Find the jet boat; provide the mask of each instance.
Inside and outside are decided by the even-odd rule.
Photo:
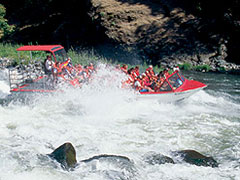
[[[18,67],[19,69],[15,68],[11,69],[12,68],[9,69],[10,91],[12,93],[17,93],[21,92],[22,93],[26,92],[29,93],[29,92],[36,93],[45,93],[54,92],[58,91],[54,83],[53,75],[51,74],[47,74],[43,72],[44,66],[43,59],[41,62],[41,59],[39,63],[40,63],[39,67],[40,71],[38,72],[32,72],[37,70],[30,69],[26,71],[26,67]],[[58,63],[64,66],[68,64],[68,59],[67,54],[63,46],[59,45],[28,45],[17,48],[17,51],[30,51],[30,53],[33,51],[43,51],[49,53],[52,58],[54,63]],[[74,79],[73,81],[69,80],[67,81],[62,75],[54,78],[56,79],[62,78],[61,79],[66,81],[70,84],[74,85]],[[32,54],[30,54],[31,56],[32,58]]]
[[[189,80],[184,77],[179,71],[174,71],[171,75],[167,76],[159,88],[154,92],[139,92],[137,98],[140,99],[150,99],[157,100],[161,102],[173,102],[182,100],[203,89],[208,86],[206,84],[193,80]],[[11,93],[30,92],[34,93],[38,92],[43,93],[49,93],[59,91],[53,84],[49,75],[39,73],[39,76],[35,78],[25,79],[20,83],[14,83],[13,80],[15,79],[10,77],[15,75],[11,71],[9,72],[10,80]],[[44,51],[50,53],[56,63],[58,62],[62,64],[66,64],[68,58],[63,46],[59,45],[29,45],[27,46],[23,46],[17,49],[17,51]],[[76,80],[78,83],[78,79],[69,80],[65,80],[68,84],[73,86],[77,85]],[[61,76],[57,77],[63,79],[65,78]]]
[[[140,92],[138,96],[138,99],[152,99],[157,100],[160,102],[174,102],[182,100],[203,89],[208,86],[207,85],[198,81],[194,80],[189,80],[184,77],[179,71],[175,71],[170,75],[166,78],[160,87],[156,92]]]

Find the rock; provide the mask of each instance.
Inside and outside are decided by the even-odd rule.
[[[163,155],[159,153],[151,152],[148,153],[143,156],[143,160],[147,163],[152,165],[159,164],[171,163],[174,164],[173,158],[172,160],[170,157]]]
[[[100,170],[97,168],[102,167],[99,169],[103,170],[103,167],[109,167],[104,171],[109,171],[113,170],[117,172],[120,174],[124,173],[127,177],[133,177],[136,175],[137,171],[133,162],[127,157],[118,155],[113,155],[104,154],[100,155],[97,155],[85,160],[81,160],[80,163],[86,163],[86,165],[91,166],[95,171]],[[104,164],[103,166],[100,164]]]
[[[65,143],[56,149],[50,154],[47,155],[52,159],[56,160],[64,169],[69,170],[79,165],[85,164],[93,169],[91,170],[97,171],[108,172],[107,174],[113,171],[119,175],[123,175],[127,177],[136,177],[137,171],[134,164],[129,158],[125,156],[115,155],[109,155],[105,154],[94,156],[90,158],[81,161],[77,164],[76,155],[76,151],[71,143]],[[211,157],[205,156],[194,150],[183,150],[181,151],[176,151],[172,152],[173,157],[180,159],[182,161],[199,166],[203,166],[218,167],[218,162]],[[162,164],[169,163],[174,164],[179,161],[175,161],[171,158],[160,153],[150,152],[143,155],[143,161],[149,164],[153,165],[157,164],[161,165]],[[108,167],[103,171],[102,167]],[[102,166],[101,163],[105,164]]]
[[[220,44],[218,51],[218,54],[222,57],[220,58],[224,59],[228,56],[227,52],[227,48],[225,44]]]
[[[64,144],[60,146],[56,149],[50,154],[48,154],[48,156],[60,163],[63,167],[64,168],[68,170],[68,169],[73,168],[75,167],[77,162],[76,157],[76,152],[72,144],[70,143],[64,143]]]
[[[80,162],[84,162],[85,163],[90,162],[94,160],[110,159],[111,161],[114,160],[114,162],[117,158],[118,160],[116,161],[122,160],[120,161],[131,162],[129,158],[124,156],[115,155],[111,155],[103,154],[104,155],[100,155],[94,156],[90,158],[85,160],[81,160]]]
[[[210,64],[210,57],[212,57],[217,53],[210,53],[208,54],[201,54],[197,55],[198,60],[200,64]]]
[[[174,156],[182,158],[182,160],[188,163],[193,164],[199,166],[203,166],[218,167],[218,164],[216,160],[215,160],[211,157],[209,157],[205,156],[194,150],[183,150],[181,151],[177,151],[173,152],[173,154]]]

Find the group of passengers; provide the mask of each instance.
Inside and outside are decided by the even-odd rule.
[[[54,83],[57,83],[61,77],[61,80],[68,81],[73,85],[79,85],[84,82],[88,81],[90,79],[91,75],[95,70],[95,69],[92,63],[91,63],[87,66],[83,66],[79,64],[77,64],[74,66],[73,66],[70,58],[69,58],[65,61],[61,63],[52,61],[52,59],[50,55],[48,55],[44,63],[45,67],[45,73],[49,75],[49,77],[53,77]]]
[[[128,79],[123,83],[123,86],[130,86],[140,92],[160,92],[160,87],[165,88],[163,87],[162,87],[165,79],[167,79],[169,75],[169,70],[167,67],[165,70],[161,71],[157,74],[154,72],[153,67],[151,64],[141,75],[139,71],[139,66],[136,66],[133,68],[128,69],[128,66],[125,64],[120,67],[121,70],[128,75]],[[179,67],[177,66],[174,70],[175,72],[175,70],[179,71]]]
[[[135,66],[134,68],[130,68],[125,64],[121,65],[123,66],[118,65],[117,64],[116,69],[128,75],[128,79],[122,83],[123,88],[124,87],[129,87],[129,86],[140,92],[158,92],[162,90],[160,89],[163,89],[165,85],[164,86],[165,79],[167,79],[169,75],[168,68],[156,74],[153,69],[153,66],[151,65],[142,73],[140,74],[139,70],[139,66]],[[79,64],[77,64],[73,66],[70,58],[68,58],[65,62],[59,63],[61,62],[53,62],[50,55],[49,55],[45,61],[45,65],[46,73],[52,76],[55,84],[61,77],[64,80],[68,80],[71,84],[75,86],[78,85],[78,86],[85,82],[88,82],[91,78],[92,73],[96,71],[96,70],[91,62],[88,66],[83,66]],[[175,70],[179,71],[179,69],[177,65],[176,69],[172,69],[175,71]]]

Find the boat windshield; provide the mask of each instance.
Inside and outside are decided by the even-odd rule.
[[[172,89],[167,81],[165,80],[161,86],[159,90],[161,92],[168,91],[172,91]]]
[[[183,75],[179,72],[178,73],[178,74],[183,82],[185,81],[185,79]]]
[[[177,73],[173,74],[171,77],[170,76],[168,80],[174,90],[181,86],[183,83],[183,82],[179,75],[177,74],[179,73]]]
[[[67,55],[65,50],[64,49],[60,49],[60,50],[54,52],[55,56],[56,56],[56,60],[59,62],[63,62],[67,60]]]

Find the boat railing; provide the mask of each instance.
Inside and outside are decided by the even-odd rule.
[[[34,62],[29,63],[26,65],[25,66],[24,61],[22,61],[19,65],[15,67],[9,68],[9,79],[10,89],[18,88],[26,84],[26,83],[30,83],[32,82],[39,77],[44,75],[43,68],[40,62],[38,62],[32,63]]]

